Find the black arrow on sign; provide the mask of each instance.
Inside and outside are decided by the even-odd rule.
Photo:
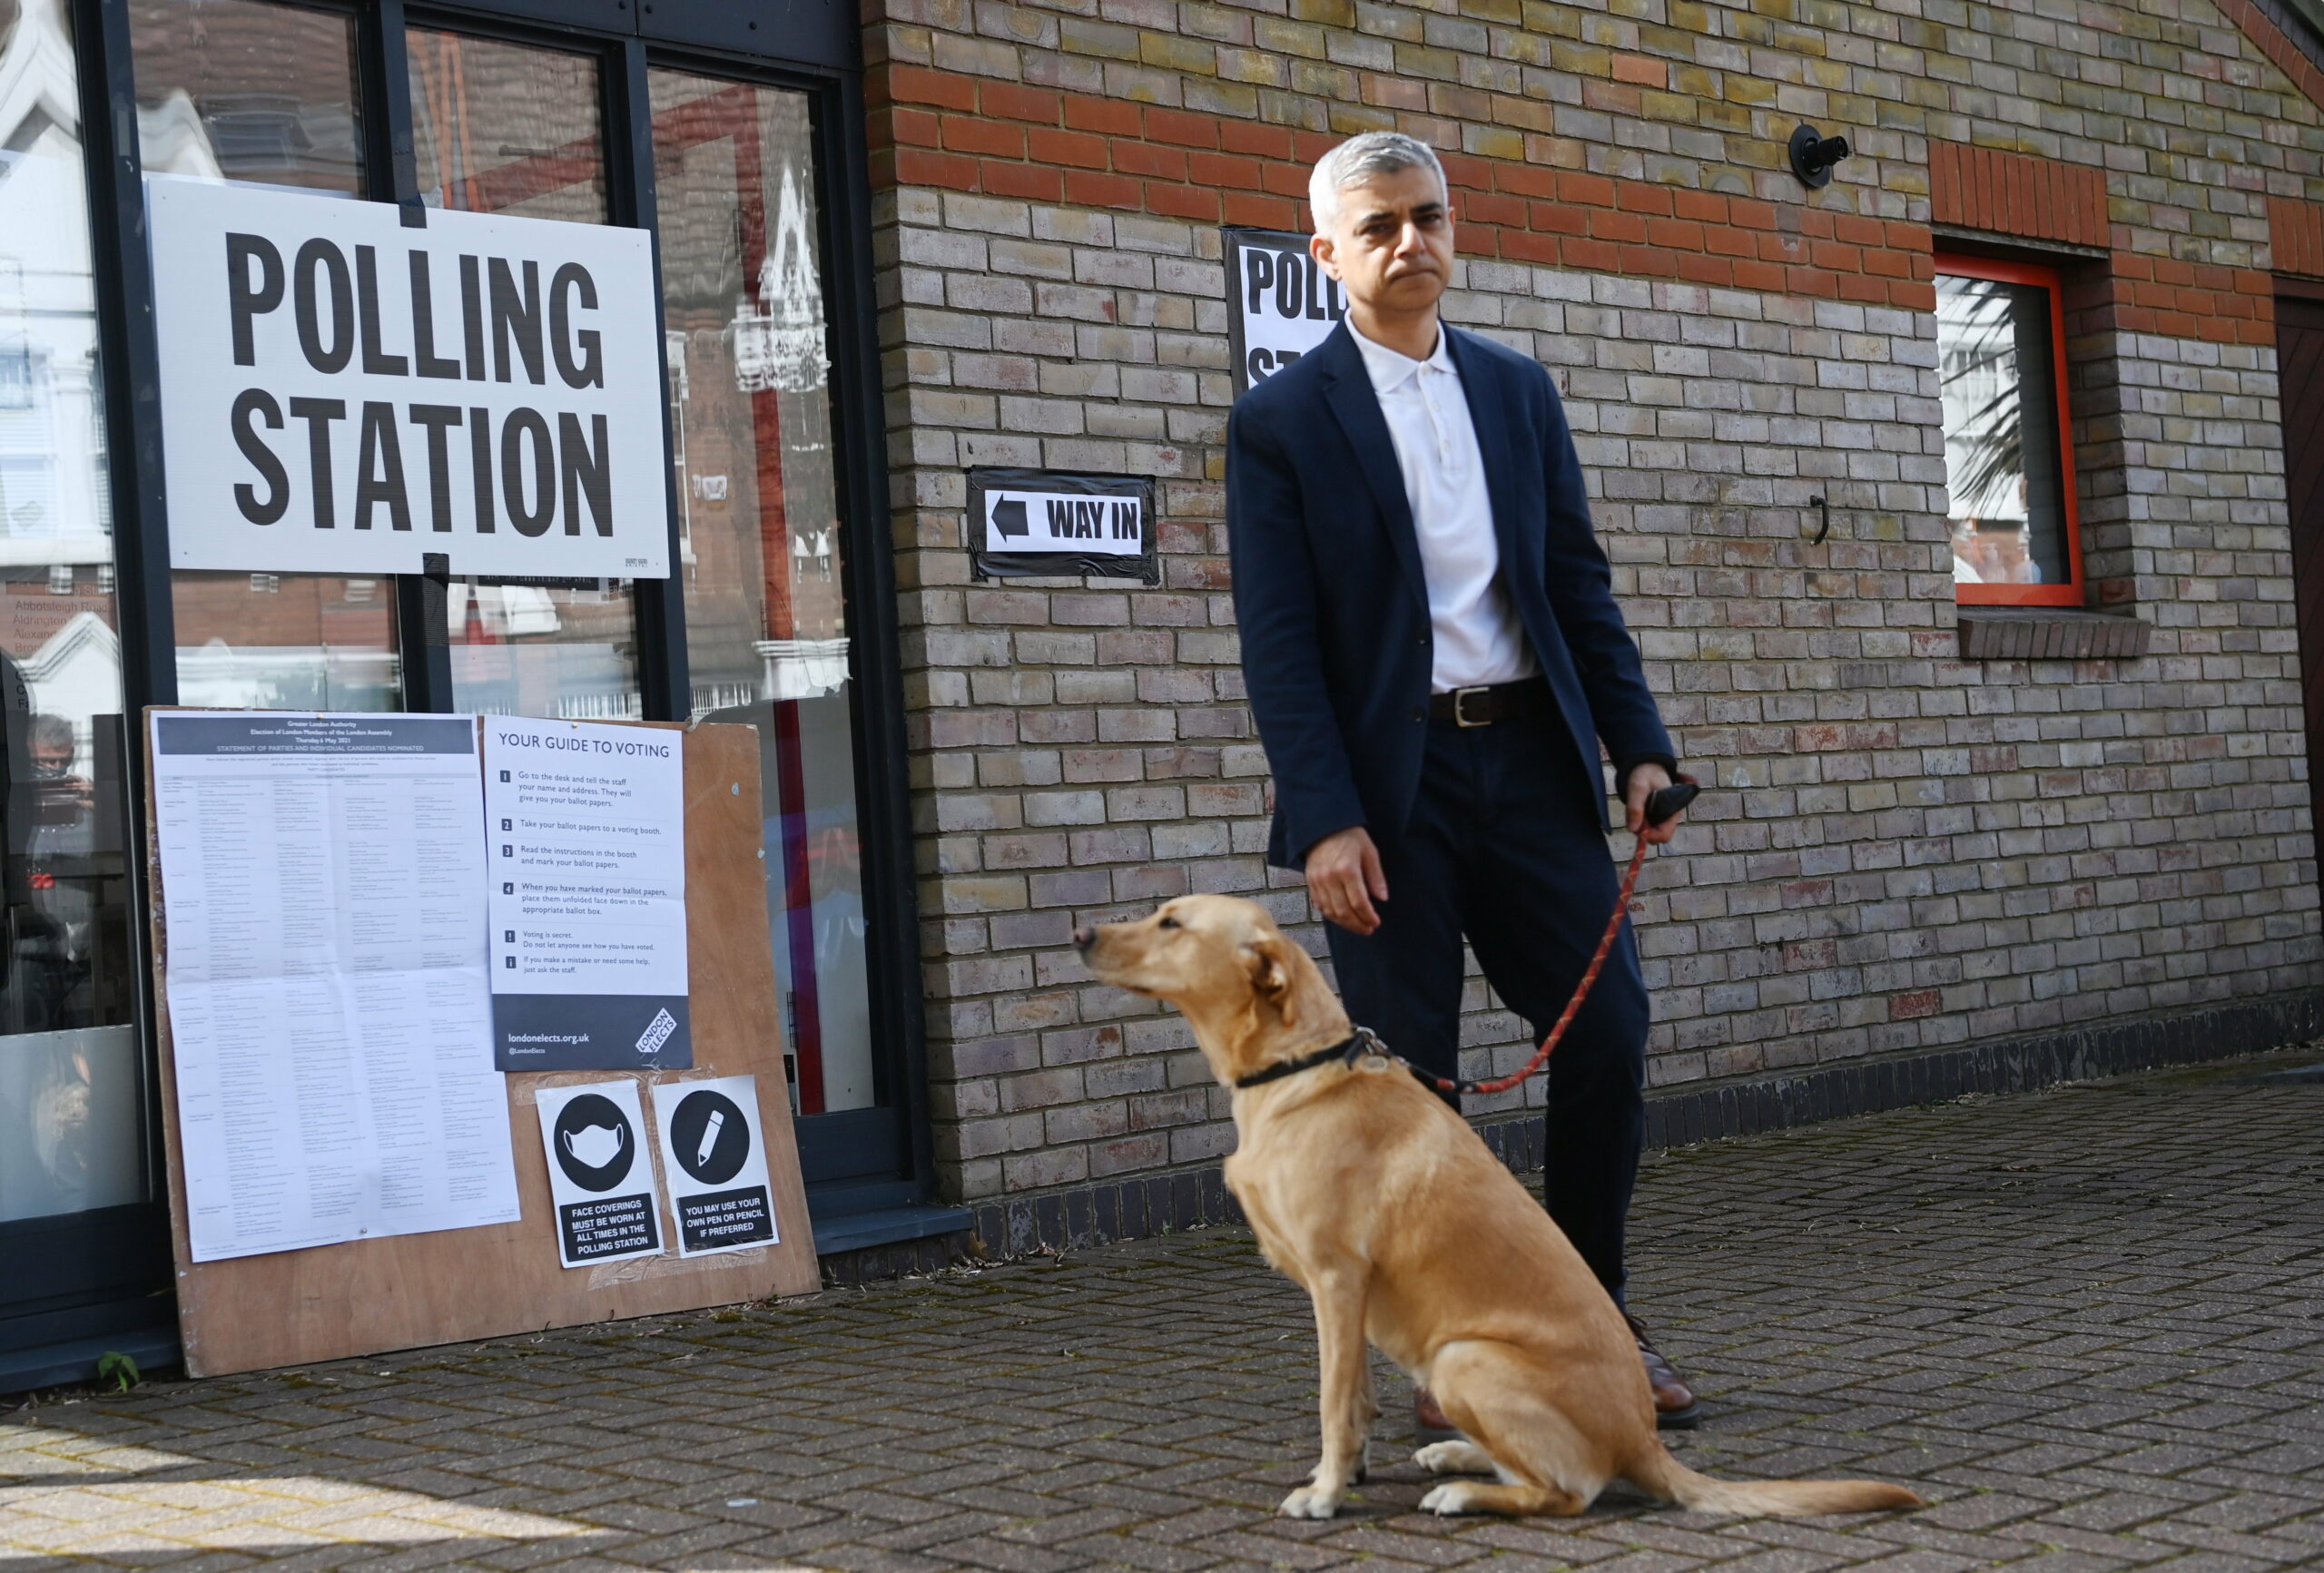
[[[991,523],[994,533],[1002,537],[1029,536],[1029,527],[1026,515],[1026,503],[1021,499],[1009,498],[995,503],[991,510]]]

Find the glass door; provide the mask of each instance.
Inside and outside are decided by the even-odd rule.
[[[57,0],[0,0],[0,1391],[13,1387],[11,1352],[103,1338],[119,1347],[167,1315],[167,1303],[147,1298],[169,1284],[166,1222],[148,1165],[146,1078],[134,1018],[136,979],[124,837],[123,677],[91,219],[74,86],[74,40]]]
[[[819,171],[811,98],[804,93],[666,68],[650,73],[654,160],[691,715],[752,725],[761,736],[769,914],[793,1098],[811,1179],[832,1180],[896,1172],[895,1121],[872,1033],[856,749],[859,730],[845,575],[848,544],[835,462]]]

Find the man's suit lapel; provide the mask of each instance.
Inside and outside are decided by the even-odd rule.
[[[1506,407],[1492,362],[1464,336],[1447,326],[1444,329],[1469,409],[1485,476],[1495,533],[1505,574],[1514,565],[1531,563],[1526,543],[1513,537],[1510,522],[1519,516],[1506,496],[1511,453]]]
[[[1413,517],[1391,435],[1350,327],[1344,321],[1314,354],[1329,375],[1324,399],[1353,447],[1361,476],[1371,489],[1407,583],[1425,611],[1426,587]]]

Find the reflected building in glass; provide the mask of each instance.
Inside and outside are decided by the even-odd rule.
[[[0,1223],[134,1204],[151,1194],[144,1164],[143,1081],[133,1016],[131,915],[123,847],[122,678],[95,293],[73,44],[59,0],[0,0]]]

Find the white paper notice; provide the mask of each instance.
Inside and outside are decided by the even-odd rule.
[[[779,1239],[771,1196],[754,1076],[655,1084],[652,1090],[670,1186],[681,1255],[692,1256],[772,1244]]]
[[[483,897],[482,822],[474,717],[253,713],[154,714],[155,794],[167,941],[167,984],[192,1257],[206,1261],[379,1236],[516,1222],[519,1215],[505,1083],[493,1068]]]
[[[684,880],[683,733],[670,729],[491,716],[484,728],[496,1063],[504,1070],[689,1068],[691,1053]]]
[[[539,1088],[537,1101],[556,1223],[561,1264],[569,1269],[662,1253],[658,1192],[635,1082],[623,1079],[593,1084]]]

